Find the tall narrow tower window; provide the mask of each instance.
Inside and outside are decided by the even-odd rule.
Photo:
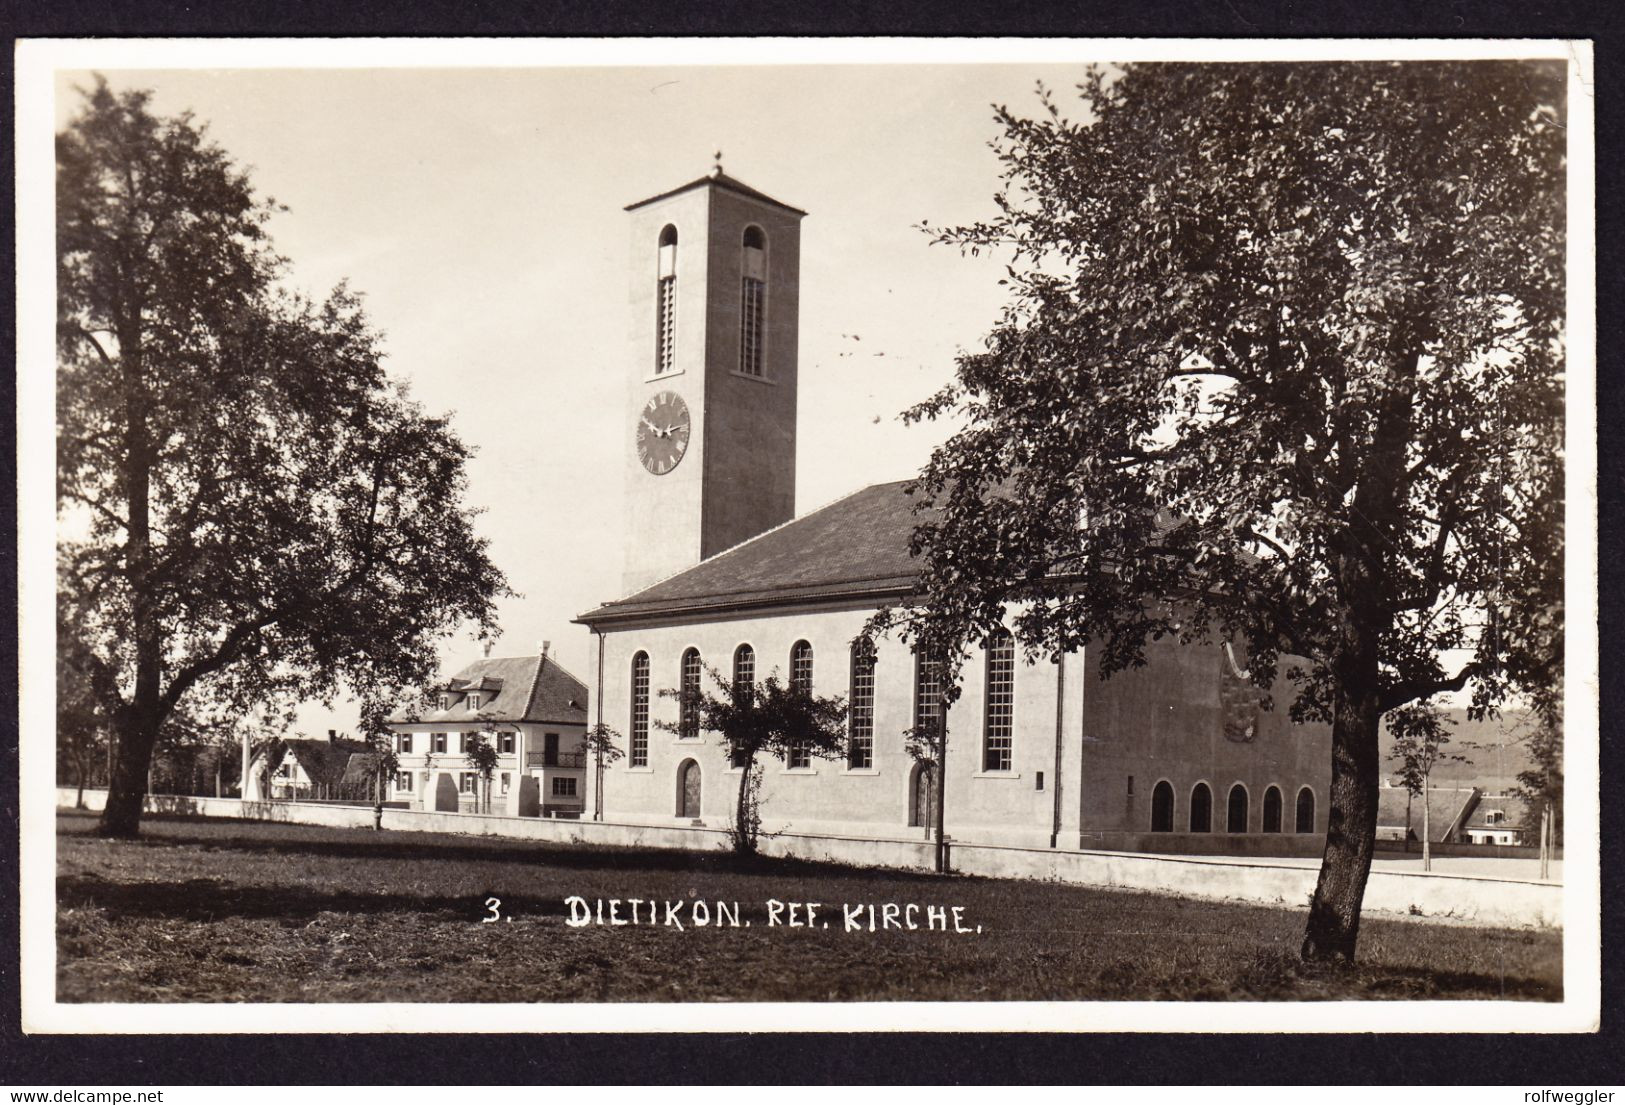
[[[675,370],[675,343],[676,339],[675,296],[677,230],[669,224],[662,229],[659,238],[658,262],[656,374],[665,374]]]
[[[765,304],[765,236],[758,227],[750,226],[744,232],[742,246],[742,273],[740,355],[739,371],[744,374],[759,377],[763,376],[763,323]]]

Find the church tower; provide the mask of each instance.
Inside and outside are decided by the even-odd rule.
[[[720,157],[709,175],[627,207],[631,222],[630,367],[626,481],[624,593],[629,595],[794,517],[799,261],[799,223],[806,213],[769,197],[722,173]]]

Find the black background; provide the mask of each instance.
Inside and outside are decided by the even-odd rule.
[[[1577,1035],[1438,1035],[854,1034],[23,1036],[19,1028],[17,879],[17,717],[13,706],[0,721],[0,806],[6,839],[0,853],[0,1034],[0,1087],[333,1083],[385,1084],[778,1083],[1229,1084],[1508,1084],[1521,1090],[1625,1083],[1625,1040],[1618,1015],[1620,915],[1611,876],[1625,862],[1614,785],[1620,783],[1617,646],[1625,474],[1610,432],[1625,422],[1620,385],[1621,287],[1617,250],[1620,200],[1620,3],[1426,3],[1421,0],[1365,0],[1319,4],[1241,0],[1187,5],[1158,0],[1042,4],[1028,0],[870,0],[828,3],[730,0],[695,9],[668,2],[526,4],[455,0],[393,4],[331,0],[212,3],[177,0],[0,0],[0,22],[10,39],[33,37],[713,36],[1354,37],[1593,39],[1597,110],[1599,490],[1602,707],[1603,1020],[1601,1033]],[[7,234],[0,311],[5,348],[14,349],[14,235]],[[16,620],[16,542],[0,542],[0,607]],[[13,449],[0,450],[0,514],[16,531]],[[0,377],[7,440],[15,441],[15,376]],[[1441,1034],[1464,1026],[1465,1016],[1440,1002],[1436,1022]],[[0,57],[5,104],[13,104],[13,51]],[[6,172],[0,210],[14,212],[14,179]],[[10,166],[13,120],[7,111],[3,155]],[[1215,1003],[1211,1022],[1223,1027],[1228,1007]],[[300,1013],[291,1006],[287,1032],[299,1033]]]

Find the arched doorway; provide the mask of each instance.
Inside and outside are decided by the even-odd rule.
[[[909,803],[909,826],[925,829],[928,834],[935,824],[934,808],[935,804],[935,791],[931,767],[926,764],[916,764],[912,770],[910,780]]]
[[[694,820],[700,819],[701,801],[701,769],[697,762],[692,759],[688,759],[679,764],[677,775],[676,816]]]

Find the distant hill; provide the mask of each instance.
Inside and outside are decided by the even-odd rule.
[[[1432,783],[1441,786],[1476,786],[1486,793],[1504,793],[1517,787],[1517,774],[1533,767],[1523,740],[1533,728],[1534,720],[1527,711],[1506,711],[1498,718],[1477,722],[1470,720],[1465,709],[1452,709],[1444,712],[1454,724],[1449,730],[1450,743],[1444,749],[1445,753],[1465,755],[1470,763],[1443,761],[1433,770]],[[1382,777],[1393,781],[1399,768],[1391,757],[1394,740],[1385,723],[1380,736]]]

